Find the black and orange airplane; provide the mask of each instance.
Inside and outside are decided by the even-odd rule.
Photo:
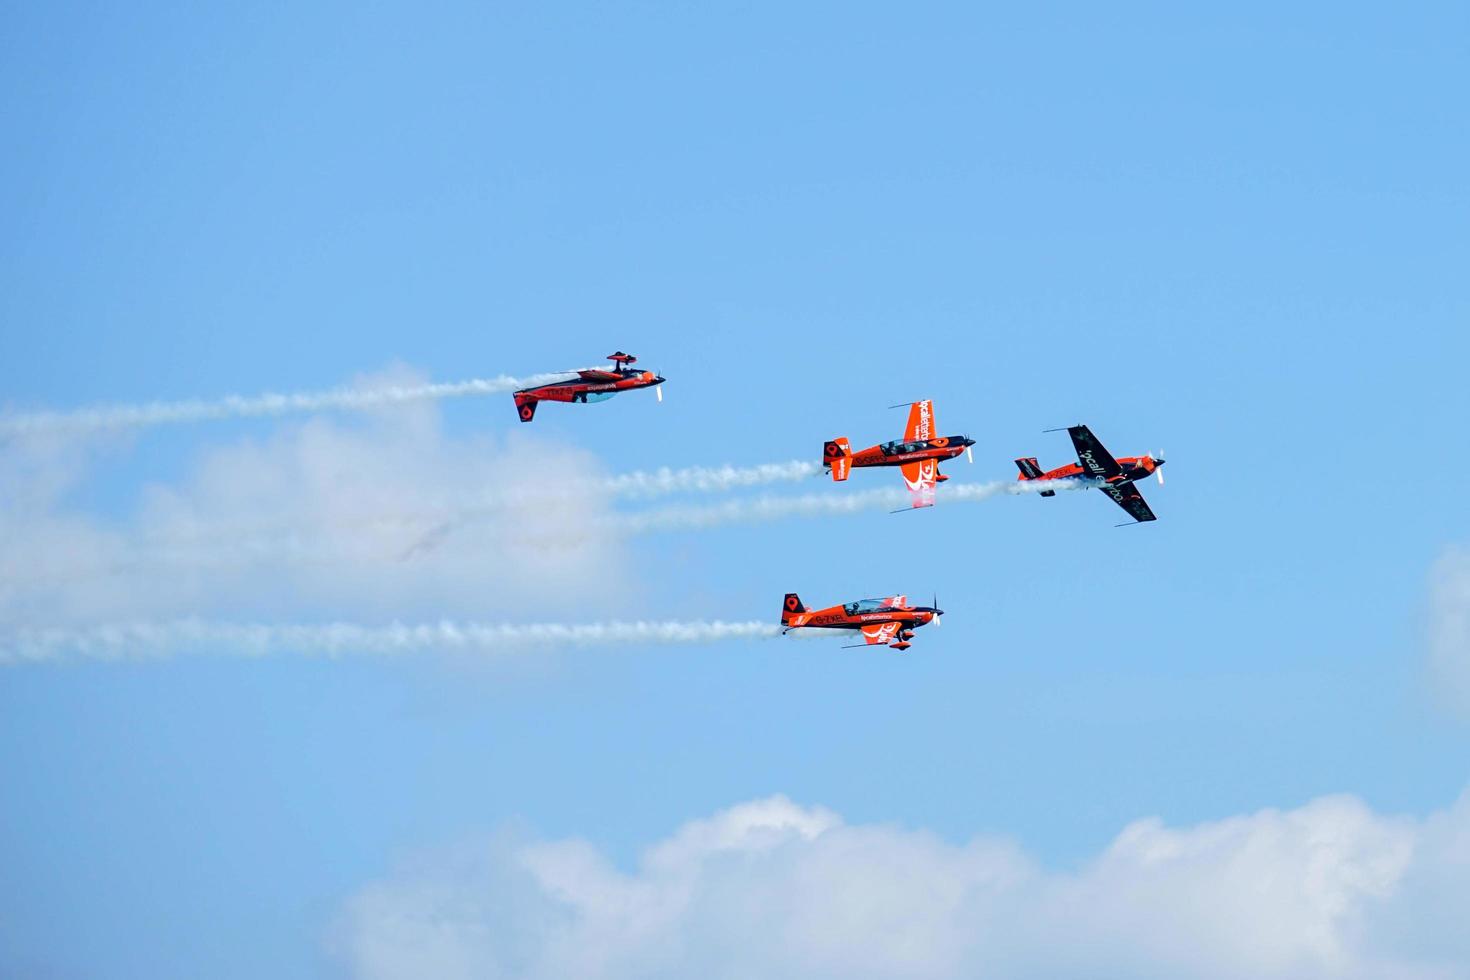
[[[553,382],[516,391],[514,399],[521,422],[531,422],[540,401],[551,401],[583,404],[604,401],[621,392],[655,386],[658,401],[662,400],[661,385],[666,379],[650,371],[643,371],[628,367],[638,360],[635,356],[619,351],[607,357],[615,364],[612,370],[588,369],[576,372],[578,379]]]
[[[807,610],[797,595],[793,593],[785,596],[781,618],[782,634],[798,628],[816,628],[860,631],[864,639],[864,644],[855,644],[845,648],[867,645],[886,644],[899,651],[908,649],[915,630],[931,622],[940,625],[941,610],[936,606],[926,607],[909,605],[906,596],[901,595],[878,599],[865,599],[816,610]]]
[[[1073,481],[1086,486],[1096,486],[1136,519],[1133,523],[1153,521],[1157,519],[1135,483],[1155,473],[1161,486],[1164,478],[1159,468],[1165,463],[1162,451],[1152,456],[1114,458],[1084,424],[1065,428],[1073,442],[1079,462],[1042,472],[1035,457],[1014,460],[1020,471],[1020,480]],[[1041,491],[1041,496],[1055,496],[1056,491],[1050,489]],[[1052,433],[1060,429],[1044,430]]]
[[[937,465],[939,461],[953,458],[968,450],[975,442],[966,436],[935,437],[935,420],[932,400],[912,402],[903,440],[886,442],[852,454],[849,441],[842,437],[826,442],[823,453],[823,466],[829,470],[834,481],[846,481],[852,467],[898,466],[912,498],[912,509],[934,505],[936,485],[948,478],[938,472]]]

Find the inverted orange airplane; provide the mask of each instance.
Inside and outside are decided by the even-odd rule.
[[[577,371],[578,380],[559,381],[515,391],[514,399],[521,422],[531,422],[540,400],[582,404],[604,401],[621,392],[654,386],[658,400],[662,402],[661,385],[666,379],[650,371],[642,371],[630,367],[638,358],[620,351],[608,356],[615,366],[610,370],[590,369]]]
[[[931,622],[940,626],[941,611],[936,605],[929,607],[911,606],[904,595],[878,599],[865,599],[816,610],[807,610],[796,593],[785,595],[781,617],[782,633],[799,628],[859,630],[864,638],[864,644],[855,644],[845,648],[886,643],[899,652],[908,649],[915,630]]]
[[[1135,483],[1155,473],[1160,484],[1164,482],[1160,468],[1165,462],[1163,451],[1151,456],[1114,458],[1084,424],[1066,429],[1073,442],[1079,461],[1043,473],[1035,457],[1014,460],[1020,471],[1020,481],[1045,480],[1066,480],[1100,489],[1134,518],[1134,523],[1154,521],[1156,517]],[[1043,490],[1040,495],[1046,497],[1055,496],[1056,490]]]
[[[829,470],[834,481],[846,481],[852,467],[898,466],[912,498],[912,509],[933,506],[936,486],[949,478],[937,472],[938,461],[954,458],[974,445],[975,441],[965,436],[937,437],[933,404],[931,400],[912,402],[903,440],[883,443],[853,454],[848,440],[842,437],[826,442],[823,453],[823,466]]]

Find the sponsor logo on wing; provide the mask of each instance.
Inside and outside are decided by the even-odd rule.
[[[919,460],[919,479],[914,480],[908,479],[907,473],[903,474],[904,484],[914,494],[933,485],[933,460]]]
[[[1094,474],[1101,475],[1106,474],[1106,468],[1100,464],[1094,459],[1092,451],[1090,450],[1086,452],[1079,454],[1079,458],[1086,463],[1089,468]]]
[[[927,400],[919,403],[919,416],[916,431],[916,438],[920,440],[927,440],[932,436],[931,402]]]
[[[929,488],[935,481],[936,464],[933,459],[920,461],[917,480],[909,480],[905,474],[904,479],[908,489],[912,492],[917,492]]]
[[[899,625],[891,622],[871,627],[863,627],[861,631],[870,642],[885,642],[892,638]]]

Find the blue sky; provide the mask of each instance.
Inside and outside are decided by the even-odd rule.
[[[1100,495],[1024,498],[630,537],[528,571],[494,549],[440,569],[419,588],[398,578],[292,590],[265,564],[209,584],[171,614],[269,621],[772,619],[786,590],[813,602],[936,590],[949,616],[903,656],[791,640],[400,658],[188,655],[166,661],[12,666],[0,679],[0,973],[65,976],[380,976],[332,939],[352,898],[410,856],[488,834],[585,839],[621,869],[686,822],[773,793],[861,824],[926,829],[950,844],[1000,834],[1054,872],[1082,867],[1135,818],[1186,826],[1346,792],[1376,813],[1424,816],[1450,806],[1468,784],[1465,723],[1430,670],[1433,569],[1470,535],[1459,491],[1470,476],[1457,425],[1465,412],[1468,139],[1457,110],[1466,84],[1467,12],[1450,3],[1390,12],[1365,6],[1000,10],[963,5],[446,5],[232,7],[12,5],[0,16],[0,301],[2,402],[13,411],[331,387],[388,371],[441,380],[582,366],[621,346],[669,377],[663,404],[639,395],[584,409],[550,406],[519,427],[507,395],[415,407],[405,430],[378,416],[231,421],[112,435],[48,457],[47,517],[125,536],[166,498],[263,513],[292,487],[264,482],[236,498],[217,484],[329,445],[350,488],[368,464],[421,471],[424,487],[524,486],[666,466],[811,460],[837,434],[863,446],[901,434],[896,402],[933,397],[942,429],[975,437],[976,465],[951,464],[955,482],[1008,478],[1016,455],[1066,462],[1066,436],[1039,430],[1084,421],[1119,455],[1167,449],[1169,485],[1145,490],[1161,520],[1132,530]],[[41,557],[13,500],[6,590],[19,590]],[[88,622],[133,618],[121,587],[105,586]],[[9,446],[8,492],[40,485]],[[36,607],[6,600],[7,627],[36,626]],[[656,503],[591,502],[585,518]],[[816,481],[743,494],[838,491]],[[847,491],[884,485],[890,474],[858,473]]]

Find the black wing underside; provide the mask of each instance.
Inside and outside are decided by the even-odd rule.
[[[1138,522],[1155,521],[1156,517],[1135,484],[1119,482],[1098,488],[1112,499]]]
[[[1072,440],[1081,466],[1087,475],[1104,479],[1109,479],[1121,475],[1121,467],[1114,456],[1098,441],[1085,424],[1067,428]]]

